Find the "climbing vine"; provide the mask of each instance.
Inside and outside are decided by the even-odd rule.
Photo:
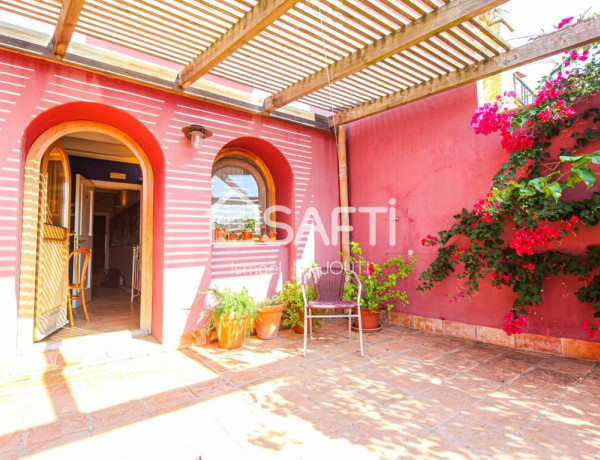
[[[551,249],[551,244],[573,236],[582,226],[589,227],[597,225],[600,218],[600,193],[592,190],[597,178],[597,167],[600,163],[600,150],[590,153],[582,153],[584,148],[600,137],[600,109],[595,107],[577,111],[575,106],[600,91],[600,45],[596,43],[583,48],[565,53],[561,63],[542,81],[533,104],[514,110],[507,110],[507,106],[514,94],[507,93],[492,103],[487,103],[477,109],[471,121],[476,133],[485,135],[500,132],[502,146],[509,153],[508,159],[494,176],[491,191],[470,210],[464,209],[454,217],[455,223],[450,228],[424,238],[421,243],[425,246],[438,246],[437,257],[421,275],[418,290],[430,290],[434,284],[452,275],[460,280],[458,292],[450,295],[450,301],[457,302],[477,291],[481,280],[486,276],[497,288],[510,287],[517,294],[512,307],[505,316],[503,328],[508,335],[520,333],[527,324],[527,315],[533,305],[541,304],[542,282],[546,276],[565,274],[575,275],[585,285],[574,293],[580,301],[592,303],[590,318],[581,325],[592,340],[600,327],[600,246],[590,246],[582,255]],[[562,133],[562,145],[566,134],[570,135],[569,147],[551,154],[549,149]],[[565,191],[578,188],[574,201],[572,195],[565,197]]]

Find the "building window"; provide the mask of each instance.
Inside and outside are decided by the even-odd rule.
[[[252,239],[259,240],[261,228],[266,227],[265,218],[265,211],[274,204],[274,190],[272,178],[266,166],[260,159],[250,152],[236,150],[218,156],[212,170],[212,220],[214,230],[222,229],[226,231],[213,232],[213,238],[217,240],[230,239],[242,239],[242,232],[246,233],[245,238],[250,238],[245,231],[249,227],[253,228]],[[265,229],[265,239],[269,230]]]

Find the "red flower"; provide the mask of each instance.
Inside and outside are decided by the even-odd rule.
[[[365,274],[368,276],[370,276],[374,274],[375,273],[375,269],[374,264],[369,262],[369,263],[366,264],[365,269]]]
[[[524,327],[527,326],[528,322],[523,315],[518,313],[514,311],[509,311],[503,318],[504,322],[503,329],[506,333],[508,335],[518,334],[522,332]]]
[[[581,325],[590,339],[594,339],[596,334],[600,328],[600,319],[596,319],[593,323],[589,320],[584,320]]]
[[[439,241],[439,237],[438,237],[431,235],[427,235],[426,237],[421,240],[422,247],[423,246],[435,246]]]
[[[457,250],[457,252],[452,253],[451,257],[455,260],[459,260],[460,258],[460,254]]]
[[[567,231],[571,231],[575,230],[580,222],[579,218],[577,216],[573,215],[569,220],[566,225],[566,229]]]

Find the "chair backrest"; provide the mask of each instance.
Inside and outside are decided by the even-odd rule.
[[[346,280],[346,269],[337,267],[332,268],[328,267],[317,267],[310,270],[314,285],[316,289],[317,296],[317,300],[321,302],[335,302],[343,299],[343,293]]]
[[[73,284],[81,286],[85,285],[87,270],[91,255],[91,250],[88,248],[79,248],[72,251],[69,256],[69,262],[72,258],[73,262],[73,271],[74,277]],[[82,257],[84,258],[82,264],[81,261]]]

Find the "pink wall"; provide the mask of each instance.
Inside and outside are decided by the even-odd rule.
[[[436,248],[422,247],[419,241],[425,236],[449,227],[453,222],[452,216],[464,207],[469,209],[490,190],[492,176],[509,155],[500,146],[498,136],[475,135],[470,125],[470,119],[477,105],[476,85],[470,85],[353,123],[348,127],[350,206],[387,206],[390,198],[397,200],[397,243],[393,246],[387,243],[387,215],[378,216],[377,247],[368,246],[368,218],[364,215],[354,215],[351,222],[355,229],[351,238],[362,243],[366,256],[377,262],[397,253],[406,256],[411,248],[419,258],[416,272],[404,285],[409,294],[410,304],[405,311],[426,317],[439,318],[492,327],[501,327],[503,314],[510,309],[514,298],[511,288],[496,289],[484,282],[480,291],[471,299],[451,304],[444,295],[456,293],[456,280],[452,277],[425,294],[415,290],[418,276],[435,257]],[[544,285],[544,303],[534,308],[529,317],[530,323],[525,332],[585,340],[587,336],[580,326],[581,322],[593,316],[591,305],[579,303],[573,293],[582,284],[572,279],[551,278]],[[582,230],[577,236],[564,239],[561,248],[582,251],[587,245],[600,243],[599,232],[597,228]],[[596,143],[589,150],[597,150],[600,146]],[[596,97],[595,106],[600,105],[600,97]]]
[[[79,119],[100,121],[117,127],[131,136],[140,144],[152,161],[156,181],[153,304],[153,335],[167,343],[177,343],[183,330],[197,327],[199,292],[210,286],[212,279],[211,261],[212,255],[210,218],[206,211],[211,203],[210,186],[211,167],[217,152],[226,145],[245,146],[282,170],[286,167],[289,173],[285,180],[293,185],[287,192],[287,200],[294,203],[294,212],[289,221],[299,221],[307,206],[315,206],[325,216],[338,204],[337,163],[333,135],[313,129],[241,112],[10,52],[0,51],[0,215],[0,288],[3,298],[0,308],[0,349],[14,349],[17,312],[19,252],[24,158],[32,141],[48,127],[69,119]],[[305,237],[300,245],[275,251],[285,270],[294,259],[311,259],[323,262],[337,257],[338,248],[324,246],[319,240],[307,245]],[[179,130],[190,123],[203,123],[215,134],[205,141],[199,152],[194,151]],[[272,284],[269,280],[261,288],[265,295]],[[273,259],[273,251],[268,249],[266,259]]]

